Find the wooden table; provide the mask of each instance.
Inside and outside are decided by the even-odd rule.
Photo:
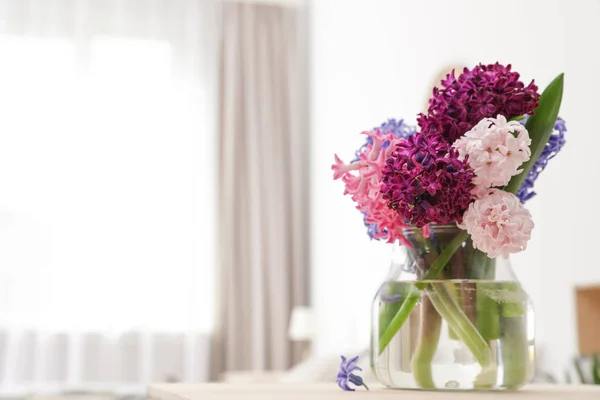
[[[251,384],[247,385],[213,384],[156,384],[148,387],[148,400],[271,400],[294,399],[302,400],[317,399],[342,399],[403,400],[435,399],[450,400],[493,399],[556,400],[600,400],[600,386],[572,385],[531,385],[515,392],[462,392],[458,391],[440,392],[390,390],[382,387],[373,387],[370,391],[360,390],[353,392],[345,392],[340,389],[333,382],[329,384]]]

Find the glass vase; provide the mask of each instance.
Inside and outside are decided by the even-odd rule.
[[[411,246],[404,246],[403,257],[394,257],[389,274],[379,289],[373,303],[371,354],[371,364],[374,374],[381,383],[390,388],[437,390],[515,390],[529,382],[534,374],[534,321],[532,304],[513,273],[508,259],[500,257],[493,259],[475,248],[464,231],[454,226],[431,226],[428,238],[417,228],[406,229],[404,234]]]

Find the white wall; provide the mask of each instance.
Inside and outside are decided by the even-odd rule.
[[[325,330],[316,343],[317,354],[331,354],[368,345],[370,302],[387,269],[390,249],[381,243],[369,242],[359,214],[348,197],[342,196],[343,188],[341,182],[333,182],[330,167],[335,153],[348,160],[364,139],[357,134],[391,117],[416,120],[416,114],[422,110],[434,77],[447,65],[501,62],[512,64],[526,82],[534,78],[541,88],[563,70],[566,74],[566,91],[561,112],[569,128],[568,144],[558,158],[553,161],[535,186],[540,196],[528,203],[537,225],[529,250],[514,257],[514,267],[534,301],[537,311],[538,342],[550,370],[561,376],[568,359],[576,349],[572,289],[574,283],[600,281],[600,268],[594,260],[597,245],[594,227],[600,223],[600,214],[593,212],[600,166],[595,150],[600,148],[600,133],[593,123],[599,105],[596,97],[600,87],[595,73],[600,70],[600,29],[596,23],[600,14],[600,0],[587,0],[569,3],[565,0],[508,1],[444,0],[429,1],[361,0],[353,1],[317,0],[312,2],[312,90],[313,266],[314,302]]]

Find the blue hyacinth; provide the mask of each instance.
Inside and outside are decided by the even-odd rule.
[[[358,371],[362,371],[362,369],[355,365],[359,357],[357,356],[349,360],[347,360],[345,356],[341,356],[342,361],[340,366],[340,370],[337,376],[337,383],[339,387],[346,391],[355,391],[355,389],[351,388],[348,383],[352,383],[357,386],[364,386],[368,391],[369,389],[363,381],[361,377],[354,374],[351,372]]]
[[[567,131],[565,122],[562,118],[558,117],[555,123],[554,130],[540,156],[531,169],[516,194],[522,204],[534,197],[536,193],[533,189],[534,184],[540,174],[546,167],[549,160],[556,156],[557,153],[561,150],[565,143],[564,135]],[[521,121],[524,126],[528,118],[527,116],[525,119]]]

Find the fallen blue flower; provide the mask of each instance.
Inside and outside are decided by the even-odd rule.
[[[357,356],[353,358],[348,361],[345,356],[341,356],[342,361],[340,366],[340,370],[337,376],[337,383],[339,387],[346,391],[356,391],[348,385],[348,382],[352,383],[357,386],[364,386],[368,391],[369,389],[360,376],[358,376],[352,373],[354,371],[362,371],[362,369],[355,365],[359,357]]]

